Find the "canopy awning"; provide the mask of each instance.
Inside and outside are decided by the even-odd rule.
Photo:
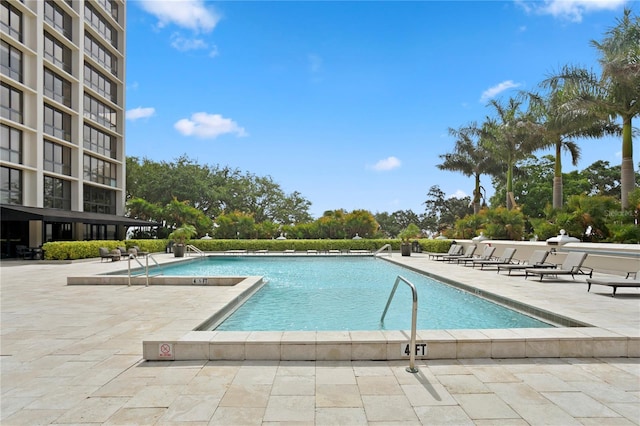
[[[29,207],[25,206],[0,204],[0,219],[3,221],[24,221],[35,220],[51,222],[76,222],[92,224],[120,225],[127,226],[148,227],[161,226],[157,223],[115,215],[86,212],[72,211],[48,208]]]

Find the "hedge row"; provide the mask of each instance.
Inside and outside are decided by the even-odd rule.
[[[395,251],[400,250],[401,241],[397,239],[325,240],[258,240],[230,239],[213,239],[209,240],[192,240],[187,242],[202,250],[208,252],[221,252],[229,250],[267,250],[276,252],[293,249],[297,251],[316,250],[377,250],[386,244],[390,244]],[[112,240],[84,241],[50,242],[43,245],[46,260],[73,260],[99,257],[99,247],[105,247],[110,250],[120,247],[130,248],[137,246],[143,251],[154,253],[166,251],[169,240],[128,240],[124,241]],[[452,242],[448,240],[419,239],[418,242],[422,251],[435,252],[446,252]]]

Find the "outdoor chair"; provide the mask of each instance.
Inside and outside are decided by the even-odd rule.
[[[625,280],[619,277],[599,278],[596,279],[592,278],[587,278],[588,287],[588,291],[590,291],[591,285],[597,285],[608,286],[613,288],[612,297],[615,297],[616,293],[618,287],[631,287],[640,288],[640,269],[636,272],[628,272]],[[629,279],[632,275],[636,279]]]
[[[482,254],[480,256],[465,258],[453,259],[452,262],[457,262],[455,263],[467,265],[467,263],[471,263],[476,260],[488,260],[492,259],[493,254],[496,248],[489,245],[486,245],[483,250]]]
[[[99,253],[101,260],[101,262],[105,260],[117,261],[121,259],[120,250],[116,249],[110,252],[108,248],[104,247],[100,247],[99,249]]]
[[[471,258],[473,255],[477,247],[477,246],[473,244],[468,246],[462,254],[455,254],[443,256],[436,260],[449,262],[453,260]]]
[[[426,253],[430,259],[438,260],[440,258],[444,256],[455,255],[461,254],[463,249],[463,246],[458,244],[452,244],[449,248],[448,252],[444,253],[438,252],[428,252]]]
[[[592,277],[593,269],[582,266],[587,256],[587,253],[581,252],[569,252],[565,260],[559,268],[529,268],[525,269],[525,280],[530,275],[539,275],[541,282],[544,276],[549,275],[557,276],[562,275],[571,275],[574,280],[576,275],[589,275],[590,279]]]
[[[537,268],[547,268],[556,267],[556,264],[546,263],[545,262],[550,252],[546,250],[535,250],[532,254],[529,259],[521,263],[511,264],[498,265],[498,274],[502,270],[507,270],[509,275],[511,275],[511,271],[516,270],[523,270],[534,267]]]
[[[506,264],[510,264],[516,251],[516,248],[505,248],[503,253],[501,257],[487,260],[483,259],[472,259],[472,266],[474,269],[476,265],[480,265],[481,270],[486,266],[494,266]]]

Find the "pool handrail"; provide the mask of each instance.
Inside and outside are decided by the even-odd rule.
[[[201,256],[205,256],[205,252],[201,250],[193,245],[190,244],[186,246],[187,252],[187,254],[189,254],[191,250],[192,251],[200,255]]]
[[[373,253],[373,256],[375,256],[379,254],[386,249],[387,249],[390,258],[392,255],[392,245],[387,243]]]
[[[137,256],[133,254],[129,254],[128,259],[128,286],[131,286],[131,260],[133,259],[144,269],[146,277],[146,286],[149,286],[149,257],[153,261],[160,271],[160,275],[162,273],[162,269],[159,264],[155,259],[150,253],[141,254],[146,258],[145,266],[140,262]]]
[[[398,275],[396,279],[383,313],[379,322],[384,323],[384,318],[397,289],[398,285],[401,281],[408,285],[411,288],[413,301],[412,306],[412,325],[411,330],[410,353],[410,363],[406,371],[411,373],[415,373],[419,372],[415,365],[416,331],[418,297],[416,287],[404,277]]]

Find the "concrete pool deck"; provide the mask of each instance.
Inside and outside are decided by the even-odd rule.
[[[127,265],[123,262],[100,263],[99,259],[65,264],[34,261],[24,262],[3,261],[0,268],[1,298],[1,400],[0,423],[10,425],[53,424],[224,424],[365,424],[375,422],[419,424],[639,424],[640,414],[640,364],[637,357],[640,322],[640,300],[637,289],[623,289],[612,299],[609,288],[592,288],[588,294],[584,280],[528,280],[428,260],[423,254],[404,258],[395,253],[393,259],[510,299],[519,300],[596,327],[565,330],[557,349],[572,351],[562,358],[554,357],[555,346],[537,357],[503,359],[475,345],[467,345],[469,356],[416,362],[419,374],[404,372],[408,361],[292,360],[239,360],[143,361],[142,340],[189,339],[190,330],[231,299],[233,287],[189,286],[66,286],[67,277],[114,271]],[[491,336],[492,331],[457,331],[455,342],[482,344],[503,336]],[[505,333],[514,341],[536,340],[539,336],[521,336]],[[174,260],[171,255],[154,255],[162,263]],[[301,338],[295,334],[280,336],[294,341]],[[245,345],[244,350],[251,346],[259,347],[259,340]],[[625,346],[628,357],[620,357]],[[583,337],[595,338],[585,343]]]

